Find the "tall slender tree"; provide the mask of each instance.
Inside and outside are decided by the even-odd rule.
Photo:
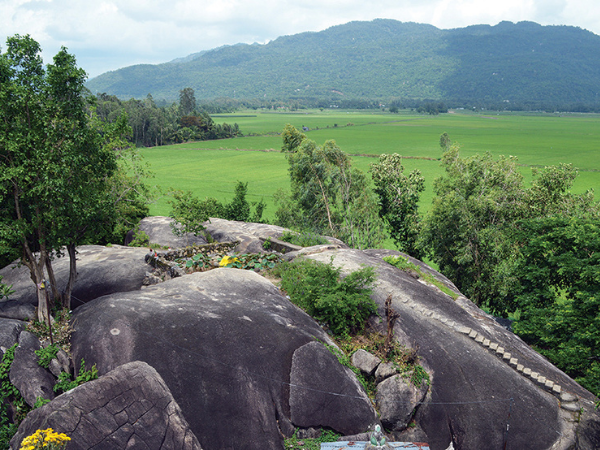
[[[18,246],[22,263],[29,268],[32,280],[38,287],[38,319],[47,319],[47,281],[63,307],[69,307],[71,289],[76,273],[75,245],[91,234],[97,233],[111,215],[111,202],[105,200],[106,183],[116,166],[114,153],[103,147],[98,134],[90,127],[85,113],[84,82],[87,74],[81,69],[77,68],[75,58],[63,47],[45,70],[40,54],[40,45],[29,36],[16,35],[7,39],[7,51],[0,55],[0,239],[4,245]],[[57,286],[52,269],[52,260],[62,252],[66,248],[71,260],[70,280],[65,288]]]

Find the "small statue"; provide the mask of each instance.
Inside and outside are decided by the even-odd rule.
[[[371,433],[370,441],[365,448],[365,450],[371,450],[388,449],[392,448],[386,443],[386,438],[381,429],[380,425],[375,425],[375,431]]]

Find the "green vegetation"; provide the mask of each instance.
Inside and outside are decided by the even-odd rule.
[[[414,170],[407,176],[403,173],[404,169],[401,156],[396,153],[391,155],[381,154],[378,161],[371,166],[371,171],[376,193],[379,198],[379,214],[384,220],[389,233],[398,249],[412,255],[417,258],[422,257],[421,251],[417,246],[417,241],[420,230],[420,217],[418,211],[418,204],[421,192],[425,189],[425,181],[418,170]]]
[[[341,269],[334,267],[332,262],[325,264],[309,259],[297,258],[291,262],[282,262],[273,269],[273,274],[281,278],[281,287],[289,296],[291,301],[329,329],[335,336],[345,336],[362,330],[368,317],[377,311],[376,305],[369,296],[375,276],[373,268],[365,268],[352,273],[341,279]]]
[[[275,205],[273,195],[278,189],[289,190],[288,161],[280,151],[282,139],[279,134],[287,122],[300,129],[303,124],[310,127],[307,137],[322,142],[332,138],[352,159],[352,166],[366,173],[379,154],[401,154],[405,174],[418,169],[425,180],[425,190],[421,193],[419,205],[421,214],[430,207],[434,194],[432,184],[444,171],[440,164],[439,135],[446,131],[461,147],[461,156],[467,157],[489,151],[493,156],[510,155],[518,158],[517,168],[527,182],[532,179],[531,167],[553,165],[568,161],[579,170],[579,177],[574,181],[572,192],[582,193],[591,188],[600,191],[600,156],[597,145],[600,134],[600,121],[597,115],[519,115],[488,113],[475,114],[466,112],[436,116],[416,116],[405,111],[400,114],[370,113],[351,111],[310,111],[293,114],[256,112],[249,117],[237,118],[243,130],[261,135],[247,137],[150,148],[140,150],[155,175],[154,183],[166,190],[172,186],[182,190],[191,190],[198,198],[213,197],[222,202],[228,201],[234,194],[235,184],[226,180],[243,180],[248,182],[248,201],[264,200],[266,204],[264,218],[274,220]],[[154,215],[168,215],[170,210],[167,197],[161,197],[151,206],[150,213]],[[333,127],[335,122],[346,123],[350,118],[356,125],[352,127]],[[214,119],[229,121],[230,114]]]
[[[496,314],[505,314],[513,309],[510,303],[510,296],[522,275],[513,268],[519,257],[519,247],[511,236],[518,220],[547,217],[559,214],[574,216],[597,213],[600,209],[590,193],[576,195],[568,192],[578,172],[570,165],[563,164],[538,170],[529,188],[525,187],[522,177],[513,158],[494,160],[490,154],[465,158],[461,157],[458,146],[454,144],[443,154],[442,163],[446,173],[434,182],[435,198],[431,209],[425,217],[419,243],[424,251],[439,267],[441,272],[453,281],[462,293],[479,305],[487,306]]]
[[[279,207],[275,213],[275,223],[284,227],[310,231],[339,238],[354,248],[377,248],[385,236],[376,198],[369,187],[368,181],[364,172],[351,168],[351,159],[331,139],[320,147],[294,127],[288,124],[282,133],[283,141],[282,149],[288,159],[291,184],[291,194],[278,190],[275,200]]]
[[[89,98],[93,110],[99,120],[104,123],[111,124],[117,122],[121,116],[125,116],[131,131],[127,136],[128,140],[135,145],[147,147],[193,141],[232,138],[241,135],[238,125],[220,124],[215,123],[207,112],[196,108],[196,102],[193,89],[187,87],[181,91],[179,104],[175,103],[161,107],[157,106],[150,94],[143,100],[131,99],[123,102],[115,96],[104,93]]]
[[[38,357],[38,363],[41,367],[48,368],[52,359],[56,358],[58,352],[60,348],[57,344],[52,344],[48,346],[35,351],[35,353]]]
[[[458,298],[458,294],[449,288],[432,275],[423,271],[420,267],[412,263],[407,258],[400,256],[388,256],[383,258],[383,260],[396,267],[404,271],[414,273],[420,278],[440,289],[444,293],[456,300]]]
[[[307,438],[301,439],[297,437],[298,430],[295,430],[293,436],[284,440],[284,446],[286,450],[321,450],[321,443],[330,442],[336,442],[340,435],[330,430],[321,430],[321,435],[317,438]]]
[[[328,244],[329,242],[327,239],[315,233],[312,233],[308,231],[298,232],[289,231],[285,231],[280,238],[280,240],[296,245],[303,247],[307,247],[311,246]]]
[[[44,321],[48,315],[44,279],[44,267],[48,273],[55,299],[65,307],[69,306],[72,283],[76,275],[74,247],[92,236],[106,233],[105,226],[109,223],[113,207],[107,181],[116,170],[116,156],[102,145],[101,137],[91,126],[85,111],[84,88],[85,71],[76,67],[75,58],[62,48],[45,70],[42,64],[40,45],[28,36],[16,36],[7,39],[7,51],[0,55],[0,77],[2,84],[0,96],[0,177],[0,239],[3,247],[18,248],[22,263],[29,268],[33,282],[38,286],[38,318]],[[66,246],[71,260],[71,278],[64,296],[55,286],[50,255]]]
[[[71,375],[65,372],[61,372],[58,380],[53,389],[59,394],[66,392],[84,383],[98,378],[98,373],[95,363],[90,370],[85,370],[85,362],[82,358],[81,362],[79,372],[77,376],[73,381]]]
[[[17,388],[11,383],[9,377],[11,364],[14,360],[14,353],[18,344],[14,344],[13,346],[6,350],[0,363],[0,449],[4,450],[8,450],[10,440],[17,430],[19,424],[25,417],[29,411],[29,407],[25,402]],[[9,411],[14,411],[12,418]]]
[[[520,283],[514,295],[514,305],[521,311],[520,318],[514,325],[515,332],[584,387],[600,397],[600,217],[567,217],[558,215],[550,217],[523,221],[518,224],[516,238],[521,246],[521,256],[515,271],[520,275]]]
[[[171,225],[174,234],[181,237],[188,233],[198,236],[202,234],[209,238],[203,231],[205,230],[203,223],[212,217],[238,221],[253,222],[261,222],[265,204],[263,200],[251,203],[255,208],[255,212],[251,214],[251,205],[246,199],[248,183],[238,182],[235,188],[235,196],[229,204],[223,204],[216,199],[207,197],[204,201],[196,197],[189,191],[175,190],[171,192],[172,199],[168,201],[172,207],[170,216],[175,220]]]
[[[8,298],[8,296],[15,292],[12,289],[12,285],[10,286],[3,284],[2,281],[3,277],[1,275],[0,278],[0,301],[4,298]]]
[[[59,308],[69,309],[72,288],[77,274],[75,248],[80,244],[106,242],[115,238],[121,241],[128,226],[147,213],[147,205],[140,198],[146,191],[142,184],[133,153],[123,146],[122,134],[126,132],[126,125],[120,117],[112,124],[99,123],[93,111],[89,111],[84,88],[85,72],[76,66],[75,58],[62,48],[47,67],[43,66],[39,44],[30,37],[17,35],[7,39],[7,51],[0,55],[0,78],[2,82],[0,95],[0,260],[18,258],[29,269],[32,281],[37,285],[39,321],[48,320],[47,291],[52,290],[52,296]],[[70,264],[69,279],[64,289],[58,290],[51,260],[68,253]]]

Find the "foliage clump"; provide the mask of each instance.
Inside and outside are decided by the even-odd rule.
[[[366,321],[370,315],[375,314],[377,310],[375,302],[370,298],[371,286],[375,279],[374,268],[366,267],[341,278],[341,268],[334,268],[333,261],[327,264],[304,258],[298,258],[290,262],[282,262],[273,269],[273,274],[281,278],[281,287],[289,296],[291,301],[304,310],[319,322],[323,324],[336,336],[344,336],[363,329]]]
[[[316,438],[297,438],[298,430],[296,429],[291,437],[284,440],[284,446],[286,450],[321,450],[321,443],[330,442],[336,442],[340,436],[340,435],[331,430],[321,430],[321,435]]]
[[[289,231],[285,231],[280,238],[280,240],[296,245],[303,247],[307,247],[311,246],[328,244],[329,242],[327,239],[315,233],[308,231],[297,232]]]
[[[11,383],[9,377],[11,365],[14,360],[14,354],[18,344],[14,344],[13,346],[6,350],[0,363],[0,450],[8,449],[8,443],[17,430],[19,424],[25,417],[30,409],[25,402],[17,388]]]
[[[84,383],[98,378],[98,372],[95,363],[90,370],[86,370],[85,362],[82,358],[78,375],[73,380],[69,373],[65,372],[61,372],[58,380],[53,389],[56,392],[60,394],[68,391]]]
[[[375,185],[374,191],[378,195],[380,206],[380,214],[396,246],[400,250],[418,258],[423,257],[423,251],[417,245],[421,219],[418,210],[419,195],[425,190],[425,181],[420,172],[417,168],[405,176],[401,156],[397,154],[381,154],[377,163],[371,165],[372,178]]]
[[[451,297],[455,300],[458,298],[458,294],[449,288],[443,283],[441,282],[432,275],[421,270],[419,266],[412,263],[404,256],[399,255],[397,256],[388,256],[383,258],[384,261],[404,271],[415,273],[418,277],[435,286],[443,292]]]
[[[330,140],[321,145],[307,138],[294,127],[287,124],[282,133],[283,145],[282,149],[288,161],[291,186],[291,192],[287,193],[280,189],[275,195],[275,200],[278,205],[275,215],[277,224],[288,228],[306,230],[339,238],[355,249],[374,248],[380,245],[385,237],[384,227],[380,217],[376,196],[368,186],[368,180],[364,173],[352,167],[351,160],[334,141]]]
[[[198,236],[203,235],[208,238],[210,237],[204,233],[205,228],[203,224],[211,217],[222,218],[228,220],[248,222],[261,222],[266,203],[262,199],[258,202],[249,203],[247,199],[248,184],[238,181],[235,188],[235,194],[230,203],[224,204],[213,198],[208,198],[201,200],[193,195],[191,191],[175,190],[171,192],[172,198],[169,202],[172,206],[170,217],[174,219],[172,226],[173,233],[178,236],[183,236],[188,233]]]

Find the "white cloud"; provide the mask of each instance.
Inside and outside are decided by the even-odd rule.
[[[375,0],[368,2],[362,0],[209,0],[102,0],[95,2],[76,0],[0,0],[0,45],[4,45],[7,36],[15,34],[30,34],[41,43],[47,63],[63,44],[77,56],[79,64],[93,76],[108,70],[139,63],[157,63],[227,44],[259,42],[263,43],[278,37],[306,31],[317,31],[354,20],[368,20],[383,18],[432,24],[440,28],[454,28],[477,24],[495,24],[503,20],[515,22],[525,20],[535,21],[544,25],[557,24],[576,25],[600,34],[600,4],[590,0]]]

